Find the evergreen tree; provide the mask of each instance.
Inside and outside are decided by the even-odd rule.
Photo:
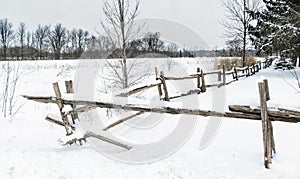
[[[257,20],[257,24],[251,26],[250,29],[251,39],[253,43],[259,52],[263,52],[267,54],[275,53],[279,55],[285,54],[291,56],[300,56],[299,46],[300,48],[300,42],[299,35],[300,37],[299,17],[299,4],[298,0],[263,0],[265,5],[265,9],[259,12],[251,12],[252,16]]]

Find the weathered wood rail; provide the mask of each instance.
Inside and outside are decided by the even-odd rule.
[[[78,106],[76,105],[90,106],[90,108],[85,108],[85,110],[82,108],[76,108],[64,114],[69,115],[82,112],[86,112],[97,107],[99,108],[118,109],[141,112],[157,113],[180,114],[193,115],[197,115],[206,117],[211,116],[220,117],[224,117],[240,119],[261,120],[260,111],[262,110],[258,109],[252,109],[246,106],[240,106],[232,105],[234,106],[229,106],[229,110],[231,110],[234,112],[226,112],[224,113],[206,110],[192,109],[188,109],[165,107],[153,107],[151,108],[146,106],[129,104],[124,105],[122,104],[109,103],[97,101],[72,100],[65,99],[61,99],[65,105],[73,105]],[[271,121],[279,121],[283,122],[296,123],[300,122],[300,116],[298,116],[293,113],[292,114],[286,110],[277,111],[273,109],[268,109],[268,113],[273,114],[269,116]],[[51,103],[56,104],[56,97],[44,97],[26,96],[22,96],[25,98],[36,102],[45,103]]]

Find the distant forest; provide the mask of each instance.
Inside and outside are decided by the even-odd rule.
[[[0,19],[0,54],[1,60],[36,60],[59,59],[73,59],[84,58],[88,59],[109,58],[121,58],[122,56],[121,52],[109,37],[101,35],[94,35],[87,31],[82,29],[75,29],[70,30],[59,23],[53,26],[47,25],[38,25],[34,31],[28,31],[25,23],[20,23],[18,27],[14,28],[13,24],[7,19]],[[146,32],[142,38],[140,39],[131,40],[127,45],[127,58],[142,57],[146,54],[152,54],[152,57],[160,57],[164,56],[173,57],[193,57],[194,55],[190,51],[183,49],[179,49],[178,45],[171,42],[165,42],[160,39],[160,32]]]
[[[25,23],[21,23],[16,27],[6,18],[0,20],[0,60],[37,60],[60,59],[80,59],[78,58],[89,59],[118,58],[122,58],[121,52],[109,37],[102,35],[95,35],[85,30],[75,28],[70,30],[59,23],[53,26],[49,25],[38,25],[34,31],[28,31]],[[174,57],[217,56],[239,56],[241,53],[241,49],[233,49],[197,50],[190,50],[180,47],[175,43],[163,41],[159,32],[145,32],[142,38],[131,40],[127,45],[127,58],[146,57]],[[255,51],[248,50],[248,54],[255,54]]]

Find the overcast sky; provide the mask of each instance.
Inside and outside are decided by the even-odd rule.
[[[20,22],[25,22],[29,30],[35,29],[38,24],[52,24],[61,23],[68,28],[73,28],[73,27],[86,29],[92,33],[101,32],[102,30],[100,23],[100,19],[103,18],[102,5],[104,0],[0,0],[0,18],[6,17],[14,24],[14,28],[16,28]],[[224,18],[224,13],[225,13],[220,0],[141,0],[140,14],[138,18],[160,18],[174,21],[189,27],[205,40],[211,49],[219,48],[223,48],[225,39],[221,38],[222,34],[224,31],[222,26],[219,22]]]

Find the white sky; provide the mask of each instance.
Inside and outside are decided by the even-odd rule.
[[[0,0],[0,18],[8,18],[14,25],[15,30],[19,23],[23,21],[27,25],[29,30],[35,29],[38,24],[55,24],[59,22],[70,29],[74,27],[89,30],[92,34],[97,31],[101,32],[102,30],[100,23],[101,16],[103,18],[102,6],[103,0]],[[225,39],[221,37],[224,30],[222,26],[219,22],[224,18],[225,11],[221,4],[221,0],[141,0],[141,12],[139,18],[153,18],[151,17],[166,19],[174,21],[189,27],[205,40],[211,49],[219,48],[223,48]]]

